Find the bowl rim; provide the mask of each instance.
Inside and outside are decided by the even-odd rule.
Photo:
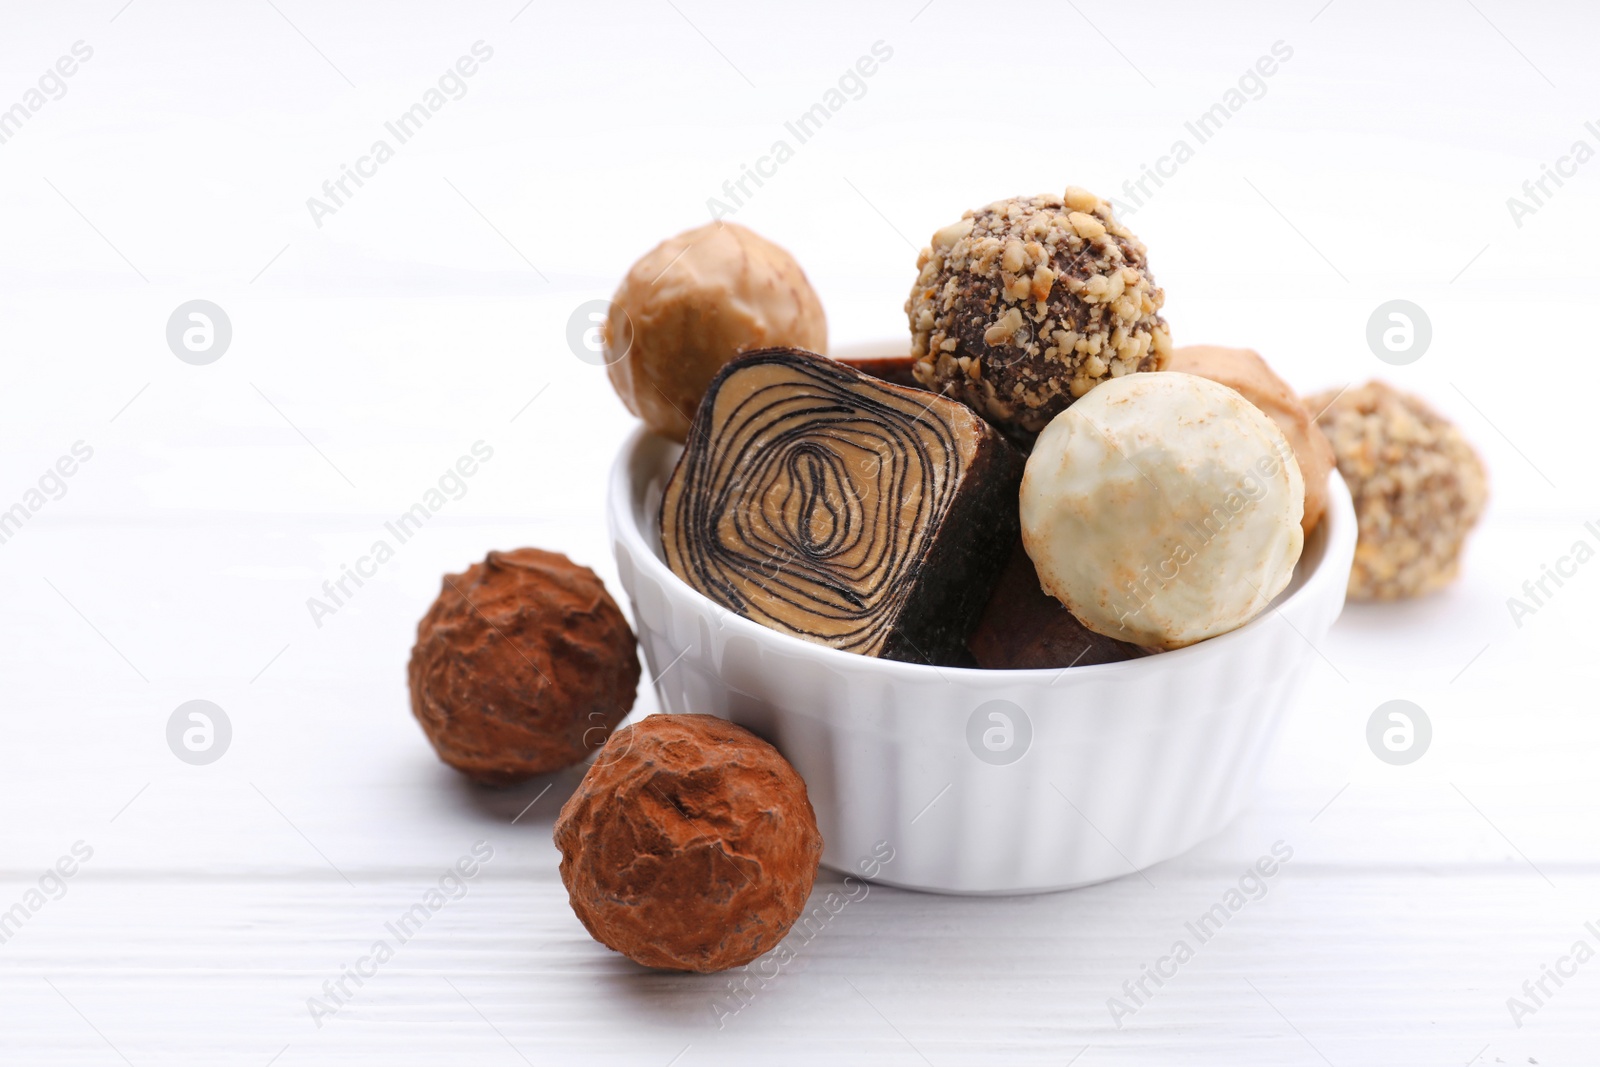
[[[1068,675],[1085,681],[1180,667],[1202,657],[1222,657],[1248,642],[1268,623],[1269,617],[1329,595],[1328,587],[1336,582],[1341,605],[1349,567],[1337,568],[1333,561],[1352,557],[1357,530],[1353,501],[1337,467],[1328,473],[1328,505],[1319,527],[1325,540],[1320,561],[1291,594],[1275,601],[1243,626],[1185,647],[1114,663],[1032,669],[992,669],[921,664],[861,655],[787,634],[723,608],[679,578],[653,549],[632,516],[635,487],[630,476],[637,456],[646,447],[669,447],[676,443],[640,425],[627,437],[612,464],[607,491],[607,511],[613,539],[624,542],[639,569],[648,571],[668,596],[689,596],[702,618],[721,610],[724,616],[718,625],[789,654],[814,655],[839,669],[874,672],[878,677],[907,683],[932,682],[1050,687]],[[1314,651],[1316,644],[1301,634]],[[1299,632],[1285,617],[1282,622]]]

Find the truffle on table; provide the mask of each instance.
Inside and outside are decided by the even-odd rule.
[[[1069,186],[1065,193],[997,201],[936,232],[918,259],[919,274],[906,305],[918,380],[926,386],[966,402],[1020,443],[1030,441],[1052,418],[1099,383],[1131,372],[1159,370],[1171,345],[1168,327],[1159,314],[1165,296],[1150,277],[1145,246],[1113,216],[1111,205],[1084,189]]]
[[[1463,543],[1482,513],[1489,492],[1483,462],[1456,426],[1418,399],[1378,380],[1364,386],[1312,396],[1306,402],[1331,442],[1340,471],[1350,489],[1358,519],[1358,541],[1347,594],[1355,600],[1388,600],[1419,596],[1441,588],[1457,576]]]
[[[800,266],[786,250],[737,223],[716,221],[667,239],[635,263],[615,292],[603,331],[608,376],[625,405],[652,430],[682,443],[708,383],[722,366],[743,351],[786,344],[825,353],[828,331],[822,305]]]
[[[419,624],[408,670],[412,710],[442,760],[475,781],[501,786],[576,764],[597,750],[633,706],[640,670],[634,634],[595,573],[556,553],[523,547],[509,552],[493,552],[462,574],[446,575],[439,595]]]
[[[1288,439],[1300,468],[1305,488],[1305,505],[1302,520],[1302,531],[1309,536],[1326,511],[1328,477],[1334,465],[1333,450],[1311,413],[1289,385],[1275,373],[1261,356],[1251,349],[1197,345],[1175,348],[1164,369],[1198,375],[1233,388],[1273,420]]]
[[[967,641],[978,668],[1004,670],[1047,669],[1113,663],[1146,656],[1148,652],[1139,646],[1098,634],[1084,626],[1059,601],[1043,590],[1036,570],[1019,540],[978,625]]]
[[[803,639],[870,656],[937,664],[961,662],[966,638],[978,619],[1017,533],[1016,499],[1023,459],[997,432],[967,407],[932,393],[893,386],[829,359],[791,349],[751,353],[729,364],[710,385],[685,451],[665,488],[660,514],[664,557],[674,574],[715,602],[754,621]]]
[[[595,939],[644,966],[711,973],[745,964],[778,945],[801,913],[815,880],[823,844],[803,780],[772,746],[740,727],[712,716],[655,714],[616,732],[561,810],[553,831],[561,855],[560,873],[574,911]]]

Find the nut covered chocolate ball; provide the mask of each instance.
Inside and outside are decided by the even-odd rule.
[[[556,553],[523,547],[509,552],[493,552],[462,574],[446,575],[439,596],[420,622],[408,670],[412,710],[442,760],[477,782],[502,786],[575,764],[600,748],[633,705],[640,672],[634,634],[595,573]]]
[[[828,332],[821,302],[796,260],[784,249],[737,223],[716,221],[664,241],[634,264],[616,291],[603,331],[609,378],[624,404],[653,431],[683,443],[709,381],[724,364],[743,352],[766,347],[792,347],[825,354]]]
[[[1171,343],[1167,325],[1158,313],[1165,297],[1149,275],[1145,246],[1113,216],[1111,206],[1086,190],[1070,186],[1063,196],[1047,195],[1003,200],[964,214],[961,220],[936,232],[918,259],[919,274],[906,305],[918,382],[965,402],[1016,439],[1031,440],[1052,418],[1100,382],[1130,373],[1161,369]]]
[[[560,873],[575,913],[595,939],[644,966],[711,973],[744,964],[777,946],[804,909],[818,869],[823,844],[803,780],[773,747],[740,727],[714,716],[654,714],[616,733],[562,809],[553,832],[561,854]]]
[[[1332,445],[1339,469],[1350,489],[1358,519],[1358,540],[1347,593],[1355,600],[1388,600],[1419,596],[1443,587],[1457,576],[1462,546],[1485,506],[1488,491],[1484,465],[1461,431],[1419,399],[1377,380],[1360,387],[1311,397],[1306,401]]]

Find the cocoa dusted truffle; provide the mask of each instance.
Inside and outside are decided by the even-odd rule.
[[[748,354],[728,365],[710,385],[689,442],[664,491],[661,508],[662,555],[675,574],[709,599],[754,621],[797,637],[858,654],[938,665],[962,661],[965,639],[978,620],[1017,533],[1016,502],[1024,461],[999,433],[969,408],[939,395],[889,384],[833,360],[800,351],[773,349]]]
[[[918,259],[919,274],[906,305],[919,382],[965,402],[1017,440],[1030,441],[1053,417],[1100,382],[1129,373],[1160,369],[1171,344],[1167,325],[1158,313],[1165,297],[1149,275],[1145,246],[1113,216],[1111,206],[1086,190],[1069,186],[1063,196],[1047,195],[997,201],[936,232]]]
[[[1463,543],[1480,516],[1487,499],[1486,473],[1480,458],[1457,428],[1419,399],[1379,381],[1372,381],[1361,387],[1309,397],[1306,402],[1332,444],[1339,469],[1350,489],[1358,519],[1358,541],[1347,594],[1356,600],[1389,600],[1424,595],[1449,583],[1457,575]]]
[[[508,552],[493,552],[462,574],[446,575],[439,596],[420,622],[408,669],[412,710],[442,760],[477,782],[502,786],[575,764],[598,749],[633,705],[640,669],[633,632],[596,574],[559,554],[528,547]]]
[[[1235,389],[1276,423],[1293,448],[1305,487],[1305,505],[1302,520],[1303,531],[1308,537],[1326,511],[1328,476],[1334,464],[1332,447],[1306,407],[1288,384],[1276,374],[1259,354],[1251,349],[1197,345],[1175,348],[1165,369],[1201,376]]]
[[[633,265],[616,291],[603,332],[609,379],[626,406],[652,430],[678,442],[684,441],[702,395],[717,370],[743,351],[782,345],[826,352],[827,328],[822,305],[800,266],[787,251],[737,223],[717,221],[667,239]]]
[[[654,714],[616,733],[562,809],[553,832],[561,854],[560,873],[575,913],[595,939],[644,966],[711,973],[745,964],[778,945],[801,913],[814,883],[823,845],[803,780],[773,747],[740,727],[713,716]]]

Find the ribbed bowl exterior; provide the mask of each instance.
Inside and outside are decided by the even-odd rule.
[[[662,706],[673,713],[712,713],[745,726],[777,746],[805,779],[824,839],[827,866],[907,888],[959,894],[1015,894],[1070,888],[1129,874],[1181,853],[1220,830],[1249,802],[1278,723],[1343,605],[1357,525],[1347,490],[1336,472],[1331,475],[1329,516],[1309,541],[1295,580],[1271,609],[1237,631],[1184,649],[1123,663],[1043,671],[987,671],[920,666],[853,655],[784,635],[726,611],[679,580],[660,559],[657,505],[680,448],[641,429],[625,444],[611,475],[608,515],[618,568]]]

